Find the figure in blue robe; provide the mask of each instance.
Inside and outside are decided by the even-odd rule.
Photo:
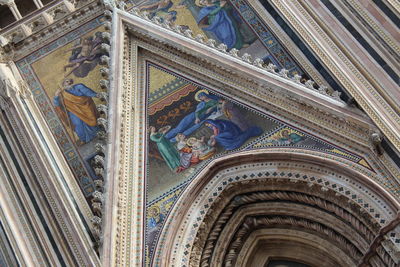
[[[289,131],[287,130],[283,130],[281,133],[281,137],[277,142],[278,145],[284,145],[295,144],[303,140],[304,138],[304,137],[299,135],[299,134],[293,132],[289,134]]]
[[[198,95],[200,102],[196,107],[195,111],[188,114],[181,120],[177,126],[165,134],[165,138],[169,139],[171,143],[172,142],[176,142],[175,136],[179,133],[181,133],[185,136],[188,136],[196,130],[201,126],[203,121],[210,115],[217,110],[218,104],[218,100],[219,98],[213,95],[208,94],[204,92],[200,92]]]
[[[240,32],[236,23],[228,14],[224,8],[226,1],[211,3],[206,0],[199,0],[195,3],[203,8],[198,13],[197,21],[198,25],[204,30],[212,32],[218,39],[222,43],[227,45],[228,49],[235,48],[239,50],[243,47],[243,38]]]
[[[213,130],[213,136],[209,139],[211,139],[211,144],[216,143],[223,147],[227,150],[233,150],[238,148],[244,144],[249,138],[261,135],[262,133],[262,129],[256,126],[252,126],[243,131],[234,123],[230,121],[226,120],[205,120],[204,123],[205,125]]]
[[[83,84],[78,84],[72,85],[73,81],[72,79],[66,79],[63,84],[64,89],[57,91],[57,92],[54,98],[54,105],[58,108],[58,112],[62,114],[61,117],[65,124],[71,126],[83,144],[89,142],[95,138],[99,129],[97,125],[98,112],[94,103],[91,97],[97,97],[97,93]]]
[[[149,218],[148,222],[148,226],[150,229],[154,228],[160,223],[161,223],[164,218],[164,217],[161,213],[158,218],[154,217]]]
[[[159,207],[153,207],[149,210],[148,215],[149,216],[148,223],[148,228],[151,229],[155,228],[159,224],[164,220],[164,216],[160,211]]]

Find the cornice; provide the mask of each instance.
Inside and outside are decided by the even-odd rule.
[[[348,43],[352,38],[357,47],[365,50],[365,44],[356,39],[350,29],[345,26],[345,21],[348,21],[355,30],[367,41],[377,55],[384,60],[395,73],[399,74],[400,68],[399,56],[398,54],[394,55],[393,49],[390,49],[387,44],[374,31],[360,16],[354,9],[348,9],[346,5],[341,1],[333,1],[335,2],[330,2],[335,9],[337,9],[339,14],[337,14],[321,2],[317,5],[309,5],[315,12],[321,16],[325,16],[316,11],[321,7],[323,13],[332,18],[339,25],[343,26],[343,31],[347,31],[348,35],[353,37],[338,38],[344,43]],[[386,22],[390,24],[392,35],[396,28],[395,24],[385,16]],[[374,58],[370,51],[363,52],[372,60]],[[379,12],[383,16],[382,11],[378,6],[374,5],[375,12]],[[375,68],[382,68],[379,64],[375,64]],[[343,16],[343,19],[340,19],[339,15]],[[357,55],[357,51],[353,54]],[[376,60],[378,58],[375,54]]]
[[[280,42],[283,43],[288,51],[298,63],[306,72],[317,84],[326,84],[325,80],[302,53],[298,51],[298,49],[291,39],[287,35],[276,23],[267,11],[266,13],[264,8],[260,2],[256,0],[246,0],[249,4],[254,10],[259,17],[265,22]]]
[[[392,35],[389,33],[382,26],[384,25],[379,25],[367,8],[360,6],[358,1],[351,0],[347,0],[343,2],[346,6],[350,7],[350,12],[354,13],[356,17],[360,20],[363,25],[375,35],[378,40],[382,39],[389,49],[393,50],[392,55],[394,54],[396,58],[399,58],[400,53],[399,40],[394,39]],[[395,27],[399,25],[395,25]],[[378,8],[377,6],[374,7]]]
[[[383,0],[388,3],[399,16],[400,14],[400,3],[396,0]]]
[[[50,5],[44,8],[37,14],[21,21],[11,27],[0,31],[1,40],[3,48],[0,52],[0,57],[1,61],[7,60],[12,60],[16,61],[35,51],[38,47],[38,42],[42,46],[47,44],[61,37],[73,29],[78,27],[103,14],[104,9],[99,0],[76,1],[74,5],[67,0],[64,0],[54,5]],[[40,25],[40,27],[36,27],[33,25]]]
[[[180,57],[175,56],[178,51],[171,49],[167,49],[165,45],[156,43],[153,39],[143,40],[138,43],[143,48],[142,54],[146,55],[146,59],[164,66],[165,67],[197,81],[198,83],[210,88],[218,89],[223,88],[220,92],[228,95],[232,98],[273,116],[292,125],[317,134],[321,137],[332,139],[344,146],[350,142],[359,144],[364,147],[370,148],[369,134],[375,127],[367,122],[370,121],[361,116],[355,118],[350,115],[326,109],[322,106],[316,106],[310,103],[306,103],[300,98],[298,98],[276,86],[263,85],[245,77],[239,72],[234,71],[219,67],[212,62],[204,61],[200,61],[195,57],[180,52]],[[133,38],[141,38],[137,36]],[[354,112],[353,115],[358,114]]]
[[[0,192],[0,201],[1,209],[0,214],[3,225],[7,225],[10,232],[8,232],[12,237],[13,242],[16,247],[15,252],[20,255],[19,261],[28,265],[44,264],[46,260],[45,256],[40,249],[40,245],[38,241],[34,236],[30,222],[25,216],[26,211],[21,208],[25,206],[17,197],[18,193],[16,192],[14,183],[18,174],[15,173],[15,169],[10,161],[10,155],[3,150],[0,152],[1,162],[0,175],[2,182],[2,186]],[[2,140],[0,140],[0,146],[5,146]],[[8,169],[12,173],[7,173]],[[2,160],[6,158],[6,162]]]
[[[143,92],[143,74],[141,70],[145,59],[157,59],[160,64],[167,64],[175,70],[187,66],[181,71],[203,84],[216,88],[224,84],[224,90],[234,99],[240,100],[258,107],[263,106],[277,107],[270,112],[279,111],[280,116],[287,118],[284,113],[291,113],[291,119],[303,117],[312,110],[315,121],[305,123],[309,128],[313,126],[335,140],[340,139],[344,144],[347,129],[352,133],[351,140],[357,140],[356,147],[370,154],[368,136],[370,130],[376,130],[374,124],[366,117],[350,108],[336,97],[329,96],[327,92],[321,94],[312,88],[312,81],[306,86],[298,82],[298,77],[288,77],[284,69],[276,71],[274,65],[265,66],[260,59],[251,60],[251,55],[238,56],[237,51],[227,51],[224,45],[216,45],[214,41],[207,40],[201,35],[193,36],[190,31],[183,31],[178,27],[161,23],[157,17],[150,21],[147,13],[141,13],[134,9],[131,14],[119,9],[108,1],[105,6],[112,11],[106,11],[106,17],[112,18],[112,23],[106,22],[105,27],[112,30],[110,58],[104,59],[110,67],[107,75],[110,81],[109,88],[110,92],[108,122],[108,149],[106,174],[108,178],[107,185],[104,237],[103,256],[103,265],[142,265],[144,212],[145,178],[145,153],[146,149],[145,120],[145,96]],[[378,175],[333,157],[328,162],[337,161],[334,166],[338,169],[357,170],[367,176],[373,187],[380,183]],[[313,159],[323,159],[326,155],[303,150],[297,153],[303,158],[312,154]],[[289,156],[290,160],[296,160],[293,151],[283,149],[278,152]],[[382,188],[387,202],[399,204]],[[295,114],[302,109],[305,113]],[[341,137],[334,137],[335,132]],[[294,108],[289,108],[290,102]],[[357,133],[362,137],[356,138]]]
[[[10,83],[10,93],[6,100],[8,104],[3,113],[9,124],[8,130],[15,156],[20,159],[20,167],[25,172],[26,184],[33,193],[29,195],[22,189],[17,193],[21,197],[37,201],[42,215],[38,215],[37,209],[29,208],[30,217],[38,220],[35,232],[40,236],[40,240],[46,245],[44,249],[51,255],[54,244],[51,243],[49,234],[51,231],[51,238],[57,241],[57,247],[61,252],[63,258],[67,263],[94,266],[98,265],[98,258],[92,247],[92,242],[85,228],[92,214],[81,192],[77,186],[75,179],[65,166],[65,162],[56,145],[51,134],[49,134],[38,109],[30,92],[16,70],[15,66],[11,62],[1,68],[1,77]],[[57,259],[58,255],[52,255],[51,259]],[[59,160],[57,166],[53,157]],[[36,218],[42,216],[40,220]],[[0,85],[4,86],[3,81]],[[51,149],[54,144],[55,148]]]

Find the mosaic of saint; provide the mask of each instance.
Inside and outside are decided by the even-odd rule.
[[[96,20],[42,48],[26,58],[18,62],[21,72],[32,88],[34,97],[70,166],[76,177],[85,195],[89,196],[94,191],[93,180],[99,179],[92,167],[93,159],[96,154],[95,144],[98,140],[98,134],[101,129],[97,121],[101,116],[96,106],[103,103],[100,98],[102,90],[99,85],[100,74],[99,69],[100,58],[105,53],[99,48],[103,42],[101,20]]]
[[[161,1],[147,0],[143,1],[137,0],[131,1],[131,6],[137,8],[142,11],[148,11],[150,18],[157,16],[161,18],[161,21],[167,21],[175,25],[179,25],[184,30],[191,29],[195,35],[200,33],[215,40],[219,43],[223,43],[227,45],[228,50],[233,48],[238,49],[240,54],[247,53],[263,59],[267,62],[276,62],[256,34],[241,16],[237,9],[230,1],[198,0],[159,0]]]
[[[90,34],[75,40],[72,44],[72,48],[64,48],[60,50],[69,56],[68,60],[65,60],[62,68],[62,75],[56,76],[60,81],[50,85],[47,80],[48,77],[40,75],[45,68],[40,61],[34,64],[34,68],[39,75],[44,86],[50,97],[53,93],[55,84],[59,84],[53,96],[53,104],[63,124],[69,132],[72,139],[78,147],[83,147],[95,139],[99,130],[97,123],[99,116],[93,99],[99,97],[97,91],[99,91],[98,85],[94,86],[88,85],[89,75],[98,65],[100,58],[104,53],[100,51],[99,47],[103,40],[101,36],[101,32],[95,32],[94,34]],[[53,70],[52,74],[58,71],[58,64],[49,65]],[[90,147],[95,148],[92,144]],[[99,75],[98,71],[95,75]],[[82,151],[86,149],[79,149]]]
[[[364,166],[369,167],[361,157],[342,150],[328,143],[319,140],[299,130],[293,128],[268,115],[259,112],[224,95],[221,89],[210,89],[197,84],[182,76],[148,61],[146,67],[147,115],[147,141],[146,212],[146,264],[150,263],[160,230],[176,200],[189,182],[214,159],[243,150],[277,147],[308,148],[342,156]]]
[[[167,191],[172,187],[178,186],[197,170],[205,162],[214,156],[226,152],[234,151],[260,136],[267,130],[274,128],[277,124],[272,121],[260,116],[243,106],[237,104],[209,90],[183,80],[170,74],[171,82],[150,93],[150,98],[155,100],[150,101],[148,122],[149,140],[148,156],[149,156],[148,198],[153,199]],[[150,65],[149,72],[156,72],[157,68]],[[150,75],[149,87],[153,87],[152,77]]]

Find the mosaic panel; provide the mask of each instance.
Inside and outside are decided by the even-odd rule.
[[[266,26],[249,6],[247,2],[239,0],[225,1],[201,0],[159,0],[161,1],[147,0],[143,1],[137,0],[131,0],[129,6],[148,12],[150,18],[156,16],[160,17],[162,21],[168,21],[176,25],[180,25],[183,30],[191,28],[195,36],[200,33],[221,43],[225,43],[229,49],[235,48],[239,50],[239,54],[249,53],[251,55],[262,59],[267,63],[272,63],[278,66],[278,68],[286,68],[291,75],[297,74],[306,76],[302,70]]]
[[[146,61],[145,80],[147,116],[147,143],[146,200],[145,237],[146,249],[145,253],[146,265],[150,264],[163,225],[171,209],[181,193],[190,182],[195,177],[214,159],[245,150],[264,149],[280,147],[302,150],[306,149],[319,151],[347,159],[371,172],[371,168],[364,158],[351,152],[320,139],[302,130],[286,124],[269,114],[265,114],[230,98],[220,90],[214,90],[194,82],[188,78],[154,63]]]
[[[101,34],[104,30],[101,25],[103,19],[99,18],[79,27],[62,37],[38,50],[17,62],[17,67],[31,89],[35,100],[78,182],[85,196],[89,197],[94,190],[93,180],[98,179],[91,166],[96,152],[94,144],[98,141],[97,133],[101,130],[96,121],[100,116],[95,105],[101,104],[98,93],[103,92],[99,85],[100,76],[99,67],[100,57],[105,54],[100,50],[100,44],[104,41]]]

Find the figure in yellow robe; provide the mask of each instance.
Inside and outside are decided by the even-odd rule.
[[[73,79],[66,79],[63,84],[63,89],[57,91],[54,100],[54,104],[58,109],[63,111],[62,117],[67,125],[73,128],[79,139],[83,143],[89,142],[95,138],[99,128],[97,124],[97,119],[99,116],[94,102],[91,97],[97,97],[97,93],[83,84],[77,84],[73,85]],[[64,116],[66,112],[67,116]]]

